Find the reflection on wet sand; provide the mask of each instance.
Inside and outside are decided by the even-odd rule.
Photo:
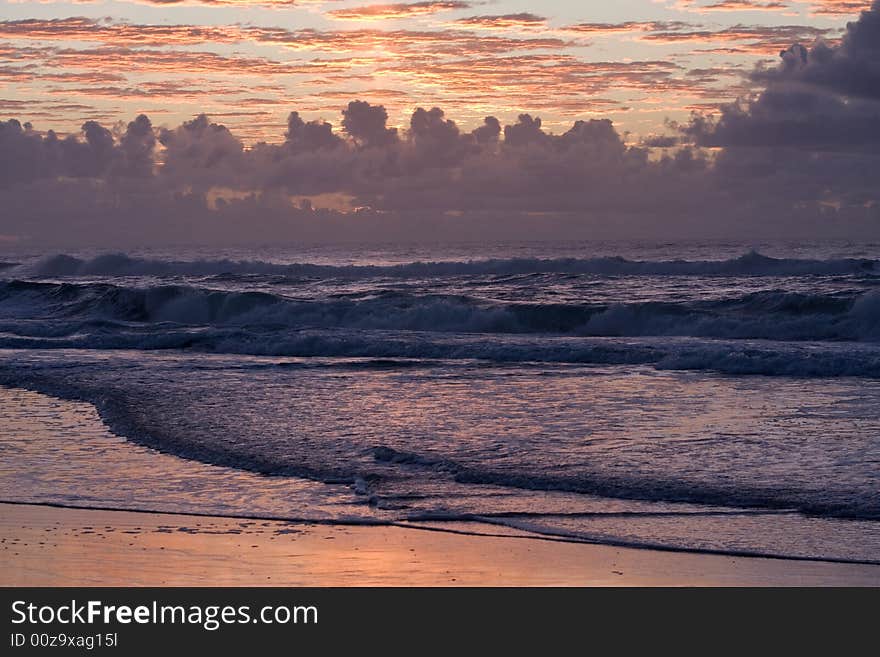
[[[256,585],[277,586],[584,585],[880,585],[880,566],[823,563],[662,552],[509,537],[469,536],[396,527],[330,526],[124,512],[63,509],[41,506],[0,504],[0,585]]]

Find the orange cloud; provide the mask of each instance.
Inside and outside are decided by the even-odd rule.
[[[324,4],[329,0],[131,0],[136,3],[166,7],[196,5],[202,5],[232,7],[248,7],[281,8],[298,7]],[[99,2],[103,0],[73,0],[78,3],[88,3]],[[36,0],[47,5],[63,0]],[[11,0],[15,2],[26,0]]]
[[[378,4],[334,10],[327,12],[327,16],[340,20],[376,20],[399,19],[432,14],[444,11],[469,8],[471,3],[458,0],[448,0],[446,1],[429,1],[409,3]]]
[[[837,30],[799,25],[766,26],[762,25],[738,25],[721,29],[712,29],[681,21],[660,21],[656,22],[588,23],[571,25],[561,28],[562,31],[597,36],[619,34],[631,34],[638,40],[657,44],[698,43],[717,46],[717,52],[729,52],[773,55],[797,42],[811,42],[819,38],[828,38],[837,35]]]
[[[658,112],[653,99],[661,96],[678,107],[703,99],[712,102],[740,83],[729,76],[688,74],[688,61],[586,61],[569,47],[583,45],[580,36],[627,33],[644,42],[694,44],[762,52],[787,46],[794,28],[759,28],[739,26],[722,31],[674,21],[603,23],[584,23],[530,35],[478,29],[485,26],[546,25],[540,16],[529,15],[472,16],[446,29],[371,29],[326,30],[236,25],[139,24],[75,17],[65,19],[0,21],[0,57],[4,62],[0,78],[14,96],[43,95],[57,101],[62,94],[106,107],[110,102],[155,113],[159,109],[185,115],[187,105],[198,99],[207,111],[228,111],[234,125],[238,110],[268,112],[278,121],[282,120],[282,107],[295,103],[299,111],[321,113],[338,110],[338,103],[356,96],[383,103],[397,117],[412,109],[413,101],[456,109],[464,119],[477,122],[488,112],[504,107],[542,111],[550,125],[564,118],[601,110]],[[276,51],[270,58],[227,51],[244,43],[258,43]],[[255,123],[237,127],[249,136],[256,133]],[[75,112],[64,121],[77,120]]]
[[[699,43],[719,46],[716,51],[739,52],[757,54],[775,55],[793,43],[811,42],[821,37],[825,37],[834,32],[833,30],[808,26],[791,25],[779,26],[752,26],[739,25],[718,30],[699,29],[693,30],[675,30],[644,33],[638,37],[642,41],[668,44],[675,43]],[[724,44],[737,44],[733,47],[729,47]]]
[[[553,108],[560,113],[591,111],[595,107],[621,103],[597,95],[607,92],[629,90],[686,89],[698,84],[672,77],[678,68],[675,64],[661,61],[615,62],[584,62],[567,55],[523,55],[444,61],[425,61],[415,68],[403,63],[380,68],[377,73],[383,75],[398,73],[405,76],[417,86],[421,94],[429,95],[432,100],[453,107],[457,104],[496,106],[505,103],[533,109]]]
[[[515,13],[517,14],[493,15],[486,15],[474,16],[458,19],[453,22],[456,26],[484,29],[493,29],[502,30],[532,28],[546,25],[546,18],[530,13]]]
[[[340,53],[376,51],[401,56],[417,53],[430,53],[434,55],[449,55],[470,56],[488,53],[499,53],[518,50],[550,49],[559,50],[569,45],[565,40],[557,38],[520,38],[505,36],[478,36],[466,31],[444,31],[384,30],[368,29],[337,31],[300,30],[295,32],[283,30],[269,30],[265,28],[248,28],[252,37],[259,41],[278,44],[292,50],[302,51],[317,50]]]
[[[855,15],[863,11],[869,10],[871,6],[870,0],[793,0],[796,2],[810,5],[810,12],[815,15],[840,16],[846,16]]]
[[[83,17],[72,17],[59,19],[26,19],[0,22],[0,36],[11,38],[47,41],[57,40],[91,42],[132,45],[186,45],[209,42],[228,43],[241,41],[245,38],[243,30],[248,29],[236,26],[152,25],[141,25],[119,22],[113,22],[108,19],[97,20]]]
[[[708,13],[718,11],[760,11],[790,13],[797,4],[810,4],[809,12],[813,15],[844,16],[854,15],[871,8],[871,0],[720,0],[677,0],[675,7],[680,10],[695,13]]]
[[[0,22],[0,37],[46,41],[78,41],[127,46],[186,46],[200,44],[252,42],[272,44],[296,51],[321,51],[344,53],[379,51],[397,55],[424,52],[443,54],[470,55],[528,49],[561,49],[569,45],[561,38],[520,38],[504,36],[479,36],[467,31],[389,30],[367,29],[336,31],[322,31],[313,29],[291,30],[280,28],[234,25],[216,26],[137,24],[74,17],[61,19],[31,19]]]
[[[705,13],[717,11],[770,11],[775,12],[784,11],[790,9],[790,5],[786,2],[774,0],[716,0],[708,4],[699,4],[697,0],[678,0],[676,7],[681,10],[699,13]]]
[[[694,28],[692,24],[679,21],[655,21],[651,22],[631,21],[616,23],[591,23],[587,22],[566,26],[558,29],[564,32],[568,32],[599,36],[619,34],[635,34],[643,32],[660,31],[668,31]]]
[[[265,58],[246,57],[238,55],[222,55],[212,52],[187,50],[134,49],[124,46],[107,46],[91,49],[46,49],[41,59],[46,67],[75,67],[148,74],[153,73],[174,74],[232,74],[236,76],[268,76],[275,77],[297,75],[313,75],[333,70],[348,70],[345,63],[335,64],[329,60],[309,62],[280,62]]]

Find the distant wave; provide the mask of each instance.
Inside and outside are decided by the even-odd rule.
[[[303,263],[283,264],[258,261],[211,260],[191,261],[171,261],[136,258],[121,254],[102,255],[91,259],[82,259],[68,255],[56,255],[34,264],[22,266],[20,275],[52,277],[105,276],[208,276],[233,275],[274,275],[292,277],[328,278],[396,277],[400,278],[472,275],[509,275],[539,273],[562,273],[603,275],[702,276],[790,276],[868,274],[880,274],[880,260],[849,258],[822,260],[779,258],[768,257],[756,252],[749,252],[738,258],[716,261],[639,261],[616,257],[543,259],[537,258],[496,259],[453,262],[415,262],[393,265],[348,265],[338,266]]]
[[[52,331],[56,335],[103,323],[105,333],[115,323],[151,325],[158,333],[172,325],[211,328],[246,328],[256,331],[282,331],[286,329],[344,329],[624,337],[657,336],[683,336],[734,339],[880,341],[880,289],[861,293],[815,294],[775,291],[763,291],[714,300],[648,302],[608,304],[549,304],[510,302],[491,302],[462,295],[418,295],[395,291],[381,291],[363,298],[334,298],[311,301],[298,300],[264,292],[237,292],[182,285],[131,287],[102,283],[61,283],[12,281],[0,284],[0,326],[20,335],[34,335],[34,331]]]

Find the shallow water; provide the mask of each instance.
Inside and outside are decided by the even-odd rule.
[[[160,507],[173,510],[361,521],[477,520],[542,534],[619,544],[880,562],[880,301],[877,245],[774,245],[758,256],[743,245],[617,245],[617,258],[598,247],[496,245],[491,248],[379,249],[366,253],[340,247],[314,251],[234,253],[152,252],[123,256],[15,254],[3,260],[22,263],[0,271],[0,383],[94,404],[109,429],[141,447],[77,429],[67,402],[5,397],[4,415],[26,423],[31,412],[67,439],[26,441],[21,430],[2,433],[4,498]],[[150,462],[161,458],[162,486],[151,487]],[[91,406],[75,405],[84,419]],[[132,491],[151,490],[147,500]]]

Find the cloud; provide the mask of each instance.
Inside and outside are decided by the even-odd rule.
[[[677,146],[680,142],[678,136],[666,135],[650,135],[641,139],[641,145],[650,148],[671,148]]]
[[[0,21],[0,37],[46,41],[60,40],[105,43],[115,45],[186,45],[212,42],[219,43],[230,43],[244,40],[247,33],[258,34],[257,30],[235,26],[154,25],[140,25],[128,23],[114,22],[108,19],[94,19],[83,17],[71,17],[55,19],[31,19]]]
[[[683,29],[688,29],[694,27],[691,23],[676,21],[653,21],[649,22],[637,21],[624,21],[626,22],[611,23],[587,22],[569,25],[559,29],[563,31],[591,35],[632,34],[642,32],[650,32],[669,31]]]
[[[444,111],[439,108],[435,107],[429,110],[422,108],[417,108],[413,113],[410,120],[409,137],[419,166],[424,162],[431,166],[448,166],[459,162],[463,155],[462,151],[463,147],[461,134],[455,122],[446,118]]]
[[[681,43],[696,43],[714,46],[718,49],[730,48],[755,54],[776,54],[793,42],[811,42],[834,33],[832,29],[797,25],[765,26],[737,25],[719,29],[689,29],[678,23],[673,29],[654,29],[639,36],[641,41],[666,44]]]
[[[594,36],[629,35],[638,41],[660,45],[672,45],[676,44],[691,45],[698,44],[706,46],[705,50],[711,51],[766,55],[776,54],[793,42],[812,42],[820,38],[829,38],[836,35],[836,29],[802,25],[749,25],[739,24],[722,28],[679,21],[628,21],[617,23],[579,23],[559,28],[560,32]]]
[[[164,148],[162,160],[162,174],[205,190],[227,180],[243,167],[244,149],[241,141],[234,136],[225,126],[214,123],[203,113],[192,120],[185,122],[175,129],[159,129],[158,140]]]
[[[523,146],[531,144],[541,144],[546,143],[550,136],[541,130],[542,122],[539,117],[533,117],[528,114],[520,114],[516,123],[511,125],[505,126],[504,130],[505,144],[514,147]]]
[[[140,4],[154,5],[163,7],[176,6],[203,5],[222,7],[238,7],[243,8],[254,7],[288,9],[286,8],[325,4],[329,0],[132,0]],[[79,3],[101,2],[101,0],[75,0]],[[58,2],[63,0],[37,0],[47,4]]]
[[[237,55],[225,55],[203,50],[174,50],[153,48],[118,46],[102,46],[95,48],[74,49],[70,48],[44,48],[31,50],[29,58],[39,62],[44,69],[61,68],[79,68],[108,73],[178,74],[230,74],[256,76],[275,76],[325,74],[332,71],[347,70],[344,65],[327,61],[317,62],[282,62],[266,58]],[[44,77],[46,73],[40,73],[37,77]]]
[[[641,60],[625,62],[600,61],[586,62],[566,54],[522,54],[511,56],[500,55],[467,59],[424,61],[416,68],[407,63],[391,63],[377,67],[377,75],[394,74],[406,75],[416,87],[429,88],[441,79],[443,91],[451,100],[443,102],[450,106],[459,98],[458,103],[498,106],[504,103],[533,111],[544,110],[566,115],[582,115],[588,111],[602,111],[612,107],[620,107],[621,103],[599,95],[624,90],[682,92],[691,92],[702,86],[702,82],[675,77],[680,68],[677,64],[663,60]]]
[[[56,19],[32,19],[0,21],[0,37],[45,41],[77,41],[127,47],[187,46],[205,44],[253,42],[272,44],[294,51],[319,51],[336,53],[360,53],[380,50],[386,53],[408,55],[417,53],[448,54],[463,56],[519,50],[560,49],[568,44],[558,37],[538,37],[522,38],[496,35],[478,36],[467,30],[382,30],[376,29],[326,30],[306,29],[290,30],[285,28],[241,25],[138,24],[80,17]]]
[[[104,115],[144,112],[157,119],[164,113],[186,116],[203,111],[230,117],[242,105],[261,98],[265,107],[277,106],[279,98],[297,97],[299,111],[310,118],[337,112],[340,106],[357,97],[385,105],[395,125],[420,101],[458,112],[471,102],[466,121],[477,122],[485,106],[521,105],[521,97],[533,96],[539,103],[526,105],[531,112],[545,109],[554,97],[547,91],[555,83],[548,68],[532,74],[523,55],[565,53],[569,43],[558,35],[525,37],[503,33],[481,34],[465,29],[369,29],[325,30],[274,28],[252,25],[222,25],[142,24],[76,17],[52,20],[0,21],[0,36],[12,40],[0,46],[0,82],[12,88],[4,96],[38,97],[41,105],[30,105],[27,120],[53,119],[48,103],[72,97],[100,108]],[[237,135],[249,140],[274,138],[273,128],[282,124],[288,112],[278,111],[260,123],[228,118]],[[567,82],[559,108],[566,114],[598,107],[601,100]],[[52,125],[64,131],[76,130],[85,118],[97,118],[92,113],[57,113]],[[428,72],[439,62],[457,70],[458,79],[445,84]],[[544,87],[536,93],[530,82],[537,81]],[[515,66],[520,69],[501,71],[501,65]],[[464,95],[457,90],[469,87]]]
[[[789,147],[810,150],[852,150],[875,149],[880,145],[880,108],[873,104],[849,103],[838,97],[804,89],[769,88],[754,102],[739,102],[722,106],[720,118],[713,120],[703,116],[694,117],[685,129],[686,134],[694,138],[699,145],[715,147]]]
[[[460,27],[500,30],[525,29],[546,26],[547,18],[531,13],[523,12],[521,13],[499,15],[482,15],[463,18],[453,21],[454,25]]]
[[[433,14],[445,11],[470,8],[472,3],[455,0],[431,1],[405,3],[377,4],[333,10],[326,12],[327,16],[339,20],[393,20]]]
[[[777,12],[789,10],[791,6],[786,2],[771,0],[712,0],[707,4],[693,0],[678,0],[676,6],[680,9],[700,13],[706,13],[722,11],[733,11],[737,12],[748,11],[758,11]]]
[[[475,129],[472,133],[475,141],[482,146],[491,145],[497,143],[500,137],[502,130],[500,122],[495,116],[489,116],[484,119],[483,124]]]
[[[766,87],[755,99],[744,99],[722,106],[719,118],[697,114],[683,130],[699,144],[718,147],[765,146],[823,150],[859,151],[876,148],[880,142],[880,0],[876,0],[871,11],[862,13],[858,21],[849,23],[840,45],[832,46],[820,41],[811,47],[795,44],[783,51],[778,65],[773,68],[757,67],[752,78]]]
[[[809,48],[797,44],[783,52],[781,64],[774,69],[758,70],[754,77],[759,81],[769,84],[797,83],[849,97],[880,100],[880,2],[875,2],[872,10],[861,14],[859,20],[848,24],[845,35],[837,47],[820,42]]]
[[[875,2],[871,10],[849,25],[839,46],[819,42],[810,48],[797,44],[785,49],[776,68],[758,67],[752,77],[766,86],[757,95],[722,105],[717,116],[696,113],[681,129],[681,135],[697,145],[719,148],[713,167],[715,177],[734,198],[751,199],[752,204],[773,199],[779,204],[785,200],[807,216],[810,208],[830,208],[829,222],[855,233],[859,230],[844,219],[861,213],[865,221],[879,219],[880,157],[880,101],[871,89],[876,71],[879,3]]]
[[[150,175],[154,166],[153,151],[157,142],[151,122],[147,116],[139,115],[135,120],[129,123],[125,131],[120,137],[118,146],[122,161],[122,169],[127,175],[144,176]]]
[[[608,119],[578,120],[560,134],[547,131],[538,115],[523,114],[506,126],[490,115],[472,132],[465,132],[439,108],[416,108],[405,131],[388,128],[385,107],[352,100],[342,111],[339,132],[327,121],[308,121],[291,111],[282,141],[247,146],[227,128],[202,114],[174,128],[154,128],[145,115],[114,131],[89,121],[78,135],[61,138],[12,121],[0,124],[0,200],[10,211],[0,223],[3,232],[46,240],[63,235],[89,236],[96,240],[121,239],[121,234],[152,242],[182,239],[181,231],[190,231],[188,241],[325,238],[379,239],[472,236],[556,235],[561,236],[716,235],[754,229],[787,235],[807,229],[817,235],[835,226],[868,225],[877,215],[876,150],[863,149],[842,159],[832,154],[794,158],[777,149],[768,154],[736,155],[730,148],[713,158],[697,148],[659,137],[639,146],[629,145]],[[334,199],[336,209],[320,209],[321,199]],[[646,145],[662,149],[663,155],[651,158]]]
[[[387,127],[388,114],[384,107],[371,105],[364,101],[351,101],[343,111],[342,127],[350,135],[357,145],[365,147],[379,147],[394,144],[397,140],[397,129]]]
[[[16,120],[0,121],[0,186],[7,187],[40,179],[54,179],[63,177],[113,179],[121,177],[148,177],[153,173],[156,139],[150,120],[142,114],[133,121],[117,136],[93,120],[83,123],[81,138],[71,135],[62,139],[51,129],[43,135],[35,131],[29,123],[23,124]]]
[[[312,152],[325,149],[335,149],[341,147],[344,142],[338,135],[333,134],[331,124],[321,120],[306,122],[300,117],[298,112],[294,111],[290,113],[287,121],[286,144],[294,151]]]
[[[750,12],[755,11],[786,14],[790,14],[800,5],[809,5],[809,11],[811,15],[835,17],[840,16],[851,16],[870,8],[871,0],[678,0],[673,4],[677,9],[693,13],[734,12]]]
[[[202,112],[226,117],[238,136],[249,141],[274,139],[288,112],[272,110],[279,98],[295,97],[303,117],[328,116],[353,97],[385,105],[392,125],[403,126],[412,108],[418,104],[439,105],[470,129],[487,113],[500,112],[508,121],[516,111],[539,113],[556,126],[565,120],[612,111],[619,121],[624,113],[649,113],[656,118],[662,108],[678,109],[703,101],[720,102],[739,90],[740,78],[699,78],[686,75],[686,54],[663,54],[653,58],[612,62],[598,61],[585,53],[583,37],[627,30],[646,43],[680,44],[679,51],[694,51],[693,45],[751,48],[749,41],[735,41],[730,34],[712,43],[711,30],[673,21],[611,24],[583,24],[565,28],[547,27],[540,16],[525,16],[538,30],[523,34],[515,29],[477,30],[464,24],[443,23],[444,29],[302,29],[245,25],[153,25],[81,18],[0,22],[0,34],[12,38],[8,66],[0,68],[0,78],[16,86],[15,93],[33,95],[25,83],[33,83],[43,103],[74,96],[101,109],[104,114],[146,112],[157,119],[170,112],[179,117]],[[240,106],[257,101],[270,112],[261,122],[236,119]],[[57,129],[71,130],[95,114],[58,114]],[[753,47],[774,54],[791,39],[782,33]],[[53,117],[45,105],[33,108],[24,118],[40,120]],[[466,18],[504,25],[514,19],[502,15]],[[249,45],[247,56],[237,44],[256,44],[258,56]],[[760,36],[751,32],[740,36],[757,42]],[[104,80],[87,79],[100,73]]]
[[[737,73],[721,63],[694,70],[663,59],[628,62],[585,61],[551,49],[506,49],[516,40],[487,33],[485,40],[453,30],[468,55],[433,56],[441,37],[407,30],[412,40],[396,47],[399,56],[372,63],[376,72],[405,72],[415,84],[406,90],[378,89],[390,99],[415,108],[398,127],[389,124],[388,106],[354,90],[344,100],[338,87],[304,95],[295,108],[283,107],[286,124],[264,142],[248,143],[241,137],[258,129],[265,106],[283,111],[278,98],[253,92],[237,106],[239,127],[230,128],[202,113],[177,125],[157,127],[142,113],[129,123],[85,121],[77,133],[64,136],[13,120],[0,123],[0,233],[41,241],[227,242],[320,239],[399,239],[633,237],[880,236],[880,99],[877,95],[878,3],[847,27],[839,42],[826,42],[797,26],[704,29],[683,24],[584,24],[583,31],[630,29],[641,39],[653,35],[694,45],[712,38],[767,47],[788,37],[809,39],[809,46],[787,44],[777,67],[757,67],[748,81],[761,92],[722,106],[717,115],[697,114],[675,134],[633,139],[603,116],[583,120],[585,101],[598,113],[621,88],[654,95],[689,94],[708,104],[716,79]],[[83,62],[114,59],[114,53],[134,51],[168,71],[187,66],[187,55],[151,45],[114,43],[117,24],[97,23],[101,46],[83,49]],[[255,37],[324,50],[347,34],[366,43],[376,31],[325,32],[255,29]],[[475,129],[462,118],[461,104],[420,103],[414,91],[430,89],[440,81],[448,95],[487,108]],[[221,78],[201,85],[170,79],[137,86],[138,93],[159,94],[214,92],[225,84]],[[308,120],[305,108],[321,92],[342,108],[338,118]],[[35,58],[75,58],[74,51],[37,44],[19,54],[25,66]],[[579,115],[564,128],[542,118],[542,103]],[[349,62],[303,62],[302,67],[328,66],[328,75],[343,75]],[[193,36],[184,26],[160,26],[171,39]],[[93,93],[128,87],[93,79]],[[222,35],[245,34],[250,26],[214,28]],[[271,71],[283,63],[254,58],[255,65]],[[10,103],[7,110],[26,115],[29,103]],[[514,105],[526,109],[515,119],[501,119]],[[145,33],[135,38],[125,26],[121,39],[156,38]],[[112,75],[124,73],[119,65],[100,69]],[[61,31],[84,29],[75,19]],[[55,102],[59,114],[79,112]],[[393,32],[381,32],[381,44],[390,43]],[[220,64],[206,56],[204,70]]]
[[[815,15],[834,16],[848,16],[857,14],[862,11],[869,9],[872,0],[795,0],[795,2],[810,5],[810,12]]]

